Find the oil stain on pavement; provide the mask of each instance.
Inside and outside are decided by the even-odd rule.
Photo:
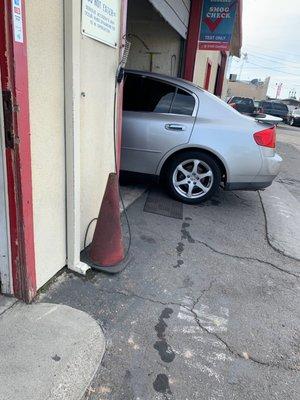
[[[155,391],[163,394],[172,394],[171,389],[170,391],[169,381],[168,377],[164,374],[158,374],[153,384],[153,389],[154,387]]]
[[[155,326],[155,330],[157,333],[157,337],[159,340],[155,342],[154,347],[158,352],[162,361],[168,363],[172,362],[175,358],[175,354],[172,348],[167,342],[165,334],[166,329],[168,326],[165,321],[165,319],[169,319],[173,312],[173,308],[165,308],[161,313],[160,318],[159,316],[158,322]],[[153,387],[155,391],[160,393],[167,394],[172,394],[169,384],[169,377],[165,374],[158,374],[154,382],[153,383]]]
[[[159,318],[158,324],[155,327],[156,333],[157,331],[157,336],[159,340],[155,342],[154,347],[158,352],[162,361],[169,363],[173,361],[175,357],[175,354],[172,349],[170,345],[167,343],[165,335],[165,331],[168,325],[166,324],[165,319],[169,319],[173,311],[171,308],[165,308],[162,312]]]
[[[184,222],[182,223],[181,230],[181,241],[177,244],[176,248],[177,254],[177,264],[172,267],[175,268],[180,268],[184,263],[182,256],[183,253],[185,248],[185,245],[183,241],[187,241],[189,243],[195,243],[195,241],[191,236],[190,232],[186,229],[191,225],[186,221],[190,221],[193,220],[189,217],[186,217]]]

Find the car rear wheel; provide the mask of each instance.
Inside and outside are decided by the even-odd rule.
[[[195,204],[203,202],[211,198],[218,188],[219,188],[221,180],[221,172],[215,160],[210,156],[199,151],[200,152],[188,152],[180,154],[172,160],[167,171],[167,184],[170,194],[176,199],[183,202],[191,204]]]
[[[292,126],[294,126],[295,122],[294,118],[292,116],[289,121],[289,125]]]

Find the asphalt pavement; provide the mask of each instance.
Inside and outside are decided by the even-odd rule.
[[[45,294],[41,295],[37,302],[60,303],[88,312],[102,326],[106,339],[106,350],[100,366],[84,397],[91,400],[172,400],[251,400],[299,400],[300,386],[300,296],[300,262],[284,255],[271,246],[267,234],[267,221],[258,192],[220,192],[212,200],[200,206],[184,205],[183,220],[145,213],[143,209],[147,194],[143,195],[128,208],[132,239],[127,268],[121,274],[112,276],[91,271],[86,278],[66,272],[56,280]],[[300,128],[279,127],[279,151],[284,157],[284,165],[278,180],[299,201]],[[124,221],[124,235],[128,243],[128,232]]]

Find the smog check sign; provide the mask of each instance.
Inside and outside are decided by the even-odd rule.
[[[236,16],[237,4],[237,0],[204,0],[203,4],[200,31],[199,49],[204,50],[229,50],[231,40]]]
[[[82,19],[81,30],[82,34],[113,47],[117,47],[119,41],[120,29],[120,18],[121,0],[82,0]]]

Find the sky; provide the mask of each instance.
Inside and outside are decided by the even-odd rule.
[[[243,39],[242,54],[247,53],[247,57],[244,62],[240,59],[234,57],[230,68],[230,73],[237,73],[239,79],[246,80],[250,80],[256,78],[264,79],[269,76],[271,77],[268,93],[269,96],[275,97],[278,85],[282,83],[280,98],[288,98],[291,91],[295,91],[297,99],[300,98],[300,0],[243,0]]]

